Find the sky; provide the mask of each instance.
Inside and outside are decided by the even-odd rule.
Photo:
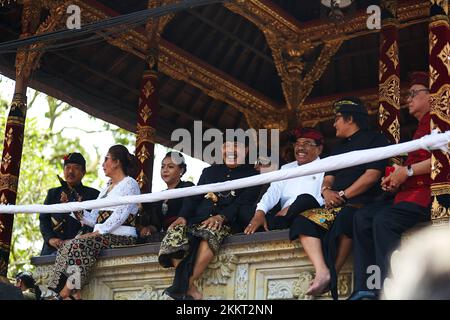
[[[62,115],[55,124],[55,130],[57,131],[64,127],[63,135],[68,137],[75,135],[80,137],[81,143],[94,160],[96,156],[94,146],[97,146],[101,155],[106,155],[108,148],[115,143],[111,132],[87,133],[72,127],[76,127],[88,131],[94,131],[102,127],[103,120],[89,118],[87,113],[75,108],[73,108]],[[160,164],[164,156],[169,150],[161,145],[155,144],[155,154],[152,191],[160,191],[167,188],[160,176]],[[206,163],[191,157],[185,155],[187,166],[187,171],[183,179],[188,179],[195,183],[197,183],[203,169],[209,165]],[[43,114],[43,110],[47,110],[47,103],[45,99],[45,95],[41,94],[36,101],[28,113],[26,117],[36,117],[39,123],[44,127],[48,127],[48,121]],[[13,96],[15,81],[0,75],[0,94],[2,98],[10,102]],[[102,185],[91,185],[95,188],[101,188],[107,180],[100,165],[98,174],[102,181]],[[32,89],[28,89],[27,94],[29,101],[33,93]],[[0,134],[4,135],[4,128],[1,128]],[[129,149],[130,152],[134,152],[134,147]]]

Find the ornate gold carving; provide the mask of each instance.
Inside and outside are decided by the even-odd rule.
[[[6,197],[4,192],[1,192],[0,201],[0,203],[6,205],[4,204],[8,204],[8,200],[7,197]]]
[[[142,119],[143,119],[146,124],[147,122],[147,121],[150,117],[152,114],[150,107],[146,104],[142,109],[140,112],[140,115]],[[153,89],[153,86],[152,87]]]
[[[450,44],[447,42],[446,44],[438,55],[438,57],[446,67],[447,69],[448,74],[450,74],[450,52]]]
[[[379,114],[379,122],[381,127],[384,124],[385,120],[389,118],[390,113],[384,108],[382,103],[380,103]]]
[[[385,0],[381,1],[381,7],[388,11],[394,17],[396,17],[397,13],[397,0]]]
[[[232,275],[238,261],[237,257],[234,255],[220,254],[217,256],[215,256],[208,266],[201,278],[203,284],[210,285],[226,285],[228,280]]]
[[[148,179],[146,175],[143,170],[141,170],[137,178],[136,179],[136,180],[138,183],[141,189],[142,189],[143,186],[147,184],[148,180]]]
[[[389,59],[390,59],[396,69],[399,63],[398,58],[398,48],[396,40],[395,43],[394,41],[388,50],[387,50],[386,54]]]
[[[150,157],[150,153],[149,152],[145,146],[145,144],[143,144],[141,148],[140,146],[138,153],[137,152],[137,157],[141,163],[143,163]]]
[[[146,98],[147,98],[155,91],[154,87],[151,82],[152,81],[147,81],[143,88],[143,92]]]
[[[437,36],[434,32],[430,32],[429,37],[429,53],[430,55],[435,46],[438,41],[438,37]]]
[[[435,180],[436,176],[441,172],[441,168],[443,168],[443,166],[436,157],[432,153],[431,160],[431,164],[432,162],[431,169],[431,179],[434,180]]]
[[[382,77],[385,73],[387,71],[387,67],[385,63],[381,60],[379,60],[379,81],[381,81]]]
[[[12,158],[10,154],[7,151],[6,153],[2,159],[2,166],[4,170],[5,172],[11,163]]]
[[[6,174],[0,173],[0,190],[10,190],[8,191],[16,192],[18,187],[18,177],[10,174]]]
[[[431,4],[434,4],[440,6],[445,12],[447,16],[449,12],[448,11],[448,0],[431,0]]]
[[[431,195],[434,196],[442,195],[446,194],[450,194],[450,183],[448,182],[446,183],[436,183],[431,185]]]
[[[435,93],[430,94],[431,110],[431,114],[435,114],[437,116],[446,123],[450,123],[450,84],[445,84]]]
[[[437,199],[437,196],[433,196],[434,200],[432,201],[431,210],[431,218],[432,220],[436,220],[440,219],[447,218],[450,216],[450,209],[448,208],[446,208],[442,205],[441,205]]]
[[[387,79],[384,83],[380,84],[379,90],[380,94],[380,101],[386,101],[390,104],[397,109],[400,109],[400,81],[397,75],[393,74]]]
[[[436,69],[434,69],[432,65],[429,66],[430,74],[430,87],[432,88],[435,82],[439,76],[439,75]]]
[[[13,131],[14,131],[12,127],[10,127],[7,133],[5,139],[6,137],[6,143],[8,147],[9,148],[12,142],[13,138]]]
[[[300,273],[298,280],[294,281],[292,289],[292,295],[299,300],[302,300],[311,299],[311,296],[306,295],[306,293],[314,277],[313,273],[310,271],[305,271]]]
[[[5,229],[5,227],[2,221],[0,219],[0,235]]]
[[[154,139],[155,129],[150,126],[142,125],[138,124],[137,127],[137,138],[136,145],[138,146],[141,144],[145,142],[154,143]]]
[[[396,117],[394,121],[391,124],[388,129],[388,131],[395,140],[398,143],[400,140],[400,124],[398,118]]]

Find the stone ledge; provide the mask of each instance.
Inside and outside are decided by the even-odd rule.
[[[230,236],[226,238],[222,247],[224,249],[230,246],[243,245],[255,243],[263,243],[275,241],[289,240],[289,229],[284,230],[276,230],[265,232],[259,232],[249,235],[241,233]],[[137,255],[158,254],[160,247],[160,242],[156,243],[149,243],[111,249],[103,250],[100,255],[100,259],[118,257],[123,257]],[[36,266],[54,263],[55,259],[55,255],[47,255],[45,256],[31,257],[31,263]]]

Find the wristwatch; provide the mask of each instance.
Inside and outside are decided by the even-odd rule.
[[[407,168],[407,175],[408,177],[412,177],[414,174],[414,172],[411,165],[408,165]]]
[[[345,195],[345,191],[343,190],[342,190],[338,192],[338,194],[346,203],[348,200],[348,199]]]

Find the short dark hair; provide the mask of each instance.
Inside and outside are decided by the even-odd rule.
[[[369,130],[369,117],[367,109],[362,100],[356,97],[344,97],[337,101],[334,105],[336,114],[338,112],[342,114],[344,121],[349,121],[351,120],[356,124],[360,130]]]
[[[187,167],[186,162],[184,157],[180,152],[170,151],[171,152],[167,152],[163,159],[163,160],[169,157],[173,159],[177,159],[180,161],[173,162],[177,165],[182,169],[182,175],[187,172]]]

